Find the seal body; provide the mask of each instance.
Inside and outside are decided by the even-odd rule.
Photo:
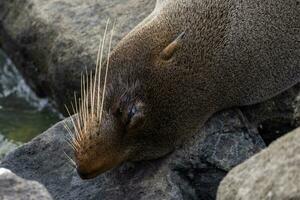
[[[257,103],[272,97],[292,86],[300,81],[300,44],[299,39],[300,22],[299,1],[295,0],[183,0],[161,0],[150,15],[119,42],[109,57],[108,90],[105,100],[103,120],[102,124],[94,122],[90,132],[91,138],[76,155],[79,174],[98,174],[127,160],[133,161],[157,158],[165,155],[170,152],[186,138],[197,131],[213,113],[226,108]],[[162,56],[162,52],[167,52],[168,56]],[[114,161],[108,158],[113,157]]]

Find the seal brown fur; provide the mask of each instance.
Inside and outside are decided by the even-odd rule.
[[[108,90],[104,96],[102,121],[96,118],[87,122],[88,129],[84,133],[84,140],[77,140],[78,144],[75,151],[75,159],[79,175],[83,178],[91,178],[128,160],[134,161],[158,158],[171,152],[178,145],[198,130],[213,113],[226,108],[257,103],[270,98],[299,82],[300,78],[299,38],[300,22],[299,1],[295,0],[181,0],[158,1],[155,10],[142,22],[120,41],[109,57],[109,68],[107,76],[107,87],[103,88],[104,83],[102,78],[100,90]]]

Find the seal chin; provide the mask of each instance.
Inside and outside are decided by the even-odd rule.
[[[77,169],[77,172],[81,179],[86,180],[87,179],[91,179],[96,177],[103,172],[86,173],[82,172],[81,171]]]
[[[81,169],[77,169],[77,172],[81,179],[90,179],[94,178],[103,173],[115,167],[114,165],[113,167],[111,166],[109,167],[103,167],[99,169],[96,170],[98,171],[88,172],[89,173],[79,170]]]
[[[81,179],[90,179],[94,178],[103,173],[120,165],[122,163],[120,162],[111,162],[109,163],[102,163],[102,164],[97,166],[95,169],[91,170],[85,170],[80,167],[81,166],[77,167],[77,172]]]
[[[100,168],[97,169],[97,170],[90,172],[86,172],[82,171],[79,169],[77,169],[77,172],[81,179],[90,179],[94,178],[103,173],[110,170],[111,169],[119,165],[115,165],[113,166],[104,166]]]

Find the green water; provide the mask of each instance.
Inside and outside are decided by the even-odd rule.
[[[4,144],[5,143],[19,144],[27,142],[37,135],[41,133],[60,120],[59,113],[52,108],[47,99],[38,98],[35,94],[26,84],[24,80],[16,68],[0,49],[0,135],[1,133],[0,142],[0,155]]]
[[[13,95],[4,99],[0,99],[0,104],[2,108],[0,111],[0,128],[1,132],[7,139],[19,142],[26,142],[30,140],[37,135],[45,130],[59,120],[56,114],[52,113],[48,110],[45,109],[40,111],[32,106],[28,105],[25,100],[14,95]]]

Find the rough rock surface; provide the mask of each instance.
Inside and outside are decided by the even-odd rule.
[[[2,0],[0,3],[0,47],[4,49],[24,75],[31,86],[41,95],[51,96],[61,108],[65,112],[63,105],[69,102],[74,90],[78,91],[80,84],[80,78],[81,72],[94,67],[96,60],[96,52],[98,48],[99,39],[104,31],[105,25],[108,18],[112,20],[117,19],[117,25],[114,40],[114,45],[118,41],[153,10],[156,0],[96,0],[28,0],[20,1],[16,0]]]
[[[252,126],[257,127],[260,134],[264,140],[267,145],[279,137],[291,131],[300,126],[300,83],[271,99],[262,103],[250,106],[242,107],[241,110],[245,117],[249,122]]]
[[[116,200],[120,199],[143,199],[147,200],[170,199],[201,199],[206,200],[215,199],[217,188],[220,181],[230,169],[244,160],[250,157],[265,147],[264,142],[258,134],[256,129],[251,129],[237,111],[225,111],[214,116],[206,125],[191,141],[168,156],[159,160],[134,163],[127,163],[92,180],[86,181],[81,180],[64,155],[63,150],[71,154],[71,150],[64,140],[66,133],[62,121],[30,142],[22,146],[4,158],[1,166],[10,169],[18,175],[27,179],[31,179],[36,180],[44,184],[54,199],[85,199],[112,199]]]
[[[4,168],[0,168],[0,199],[3,200],[50,200],[52,199],[50,195],[44,186],[35,181],[31,181],[25,180],[17,176],[11,172],[11,171]]]
[[[270,199],[275,200],[283,200],[300,199],[300,128],[299,128],[274,142],[267,148],[240,165],[236,167],[231,171],[229,173],[221,183],[218,193],[218,200],[234,200],[236,199],[251,200],[255,199],[260,200]]]

